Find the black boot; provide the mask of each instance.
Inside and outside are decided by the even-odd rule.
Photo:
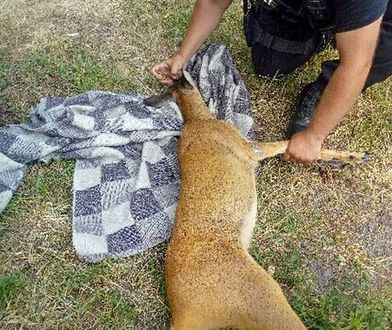
[[[309,124],[314,113],[323,91],[328,82],[328,81],[321,77],[320,77],[315,81],[308,84],[304,87],[298,98],[296,106],[295,113],[294,117],[289,129],[288,136],[289,138],[294,134],[298,132],[303,131]]]

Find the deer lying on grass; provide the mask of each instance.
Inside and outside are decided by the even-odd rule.
[[[161,96],[153,96],[145,100],[145,105],[159,107],[174,97],[181,111],[185,124],[178,148],[178,154],[181,176],[179,198],[173,231],[168,249],[165,267],[166,284],[169,304],[171,311],[171,330],[217,329],[227,327],[235,327],[241,329],[269,329],[286,330],[307,329],[290,306],[277,282],[252,258],[248,251],[256,216],[257,205],[256,200],[255,169],[258,161],[284,152],[287,146],[287,141],[272,143],[253,143],[245,139],[235,127],[225,121],[214,119],[191,78],[186,75],[169,88],[169,93]],[[319,158],[328,161],[335,159],[349,163],[363,163],[366,159],[365,155],[351,153],[322,150]]]

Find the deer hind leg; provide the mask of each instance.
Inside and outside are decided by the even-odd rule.
[[[181,319],[172,315],[172,322],[169,330],[214,330],[219,329],[230,326],[230,324],[216,320],[212,314],[210,317],[207,310],[203,315],[197,315],[193,314],[188,317],[184,315]],[[210,297],[206,296],[204,300],[214,299]]]
[[[361,153],[342,151],[331,150],[325,149],[321,149],[318,160],[325,162],[336,164],[363,164],[367,163],[371,161],[371,156],[367,153]],[[272,142],[262,143],[260,142],[254,143],[254,149],[258,155],[259,160],[276,156],[284,153],[287,148],[289,141],[280,141],[276,142]]]
[[[216,288],[211,290],[211,285],[208,283],[209,273],[201,274],[201,277],[194,278],[191,276],[184,282],[185,286],[181,286],[178,282],[172,292],[172,296],[168,298],[171,311],[171,325],[170,330],[198,330],[221,329],[221,316],[225,314],[221,312],[219,313],[216,312],[217,303],[216,296]],[[196,282],[198,283],[197,285],[193,284]]]
[[[194,289],[187,304],[181,312],[177,309],[172,315],[172,330],[202,330],[219,329],[227,327],[234,327],[238,329],[257,330],[302,330],[306,329],[299,318],[289,305],[278,283],[255,262],[247,252],[238,250],[230,261],[223,262],[215,266],[214,273],[206,274],[205,280],[200,280],[206,285],[201,285]],[[207,281],[213,277],[212,283]]]
[[[204,328],[196,327],[189,325],[188,325],[185,323],[180,323],[175,325],[172,323],[170,327],[170,330],[207,330]]]
[[[236,298],[237,304],[236,309],[238,313],[238,318],[232,325],[240,329],[261,330],[302,330],[306,329],[302,322],[290,306],[279,285],[269,274],[252,259],[250,255],[243,257],[242,268],[231,274],[229,278],[237,277],[239,281],[233,289],[232,295]]]

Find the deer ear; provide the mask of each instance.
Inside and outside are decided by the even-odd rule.
[[[191,90],[197,87],[195,82],[191,76],[188,72],[184,70],[181,79],[181,87],[185,88],[186,89]]]
[[[160,108],[169,103],[175,101],[174,98],[170,92],[168,92],[161,95],[154,95],[143,100],[144,105],[157,108]]]

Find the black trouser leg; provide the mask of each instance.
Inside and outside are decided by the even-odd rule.
[[[389,2],[388,7],[386,12],[382,23],[381,28],[378,46],[377,46],[372,66],[365,84],[364,90],[365,89],[374,84],[382,81],[386,79],[392,75],[392,2]],[[332,61],[327,61],[323,63],[321,76],[326,79],[329,80],[335,70],[339,64],[339,60],[334,60]]]
[[[252,59],[255,69],[256,73],[264,77],[279,78],[285,76],[304,64],[314,55],[319,51],[321,43],[321,33],[318,41],[314,41],[318,46],[306,54],[295,54],[279,52],[257,44],[252,47]]]

